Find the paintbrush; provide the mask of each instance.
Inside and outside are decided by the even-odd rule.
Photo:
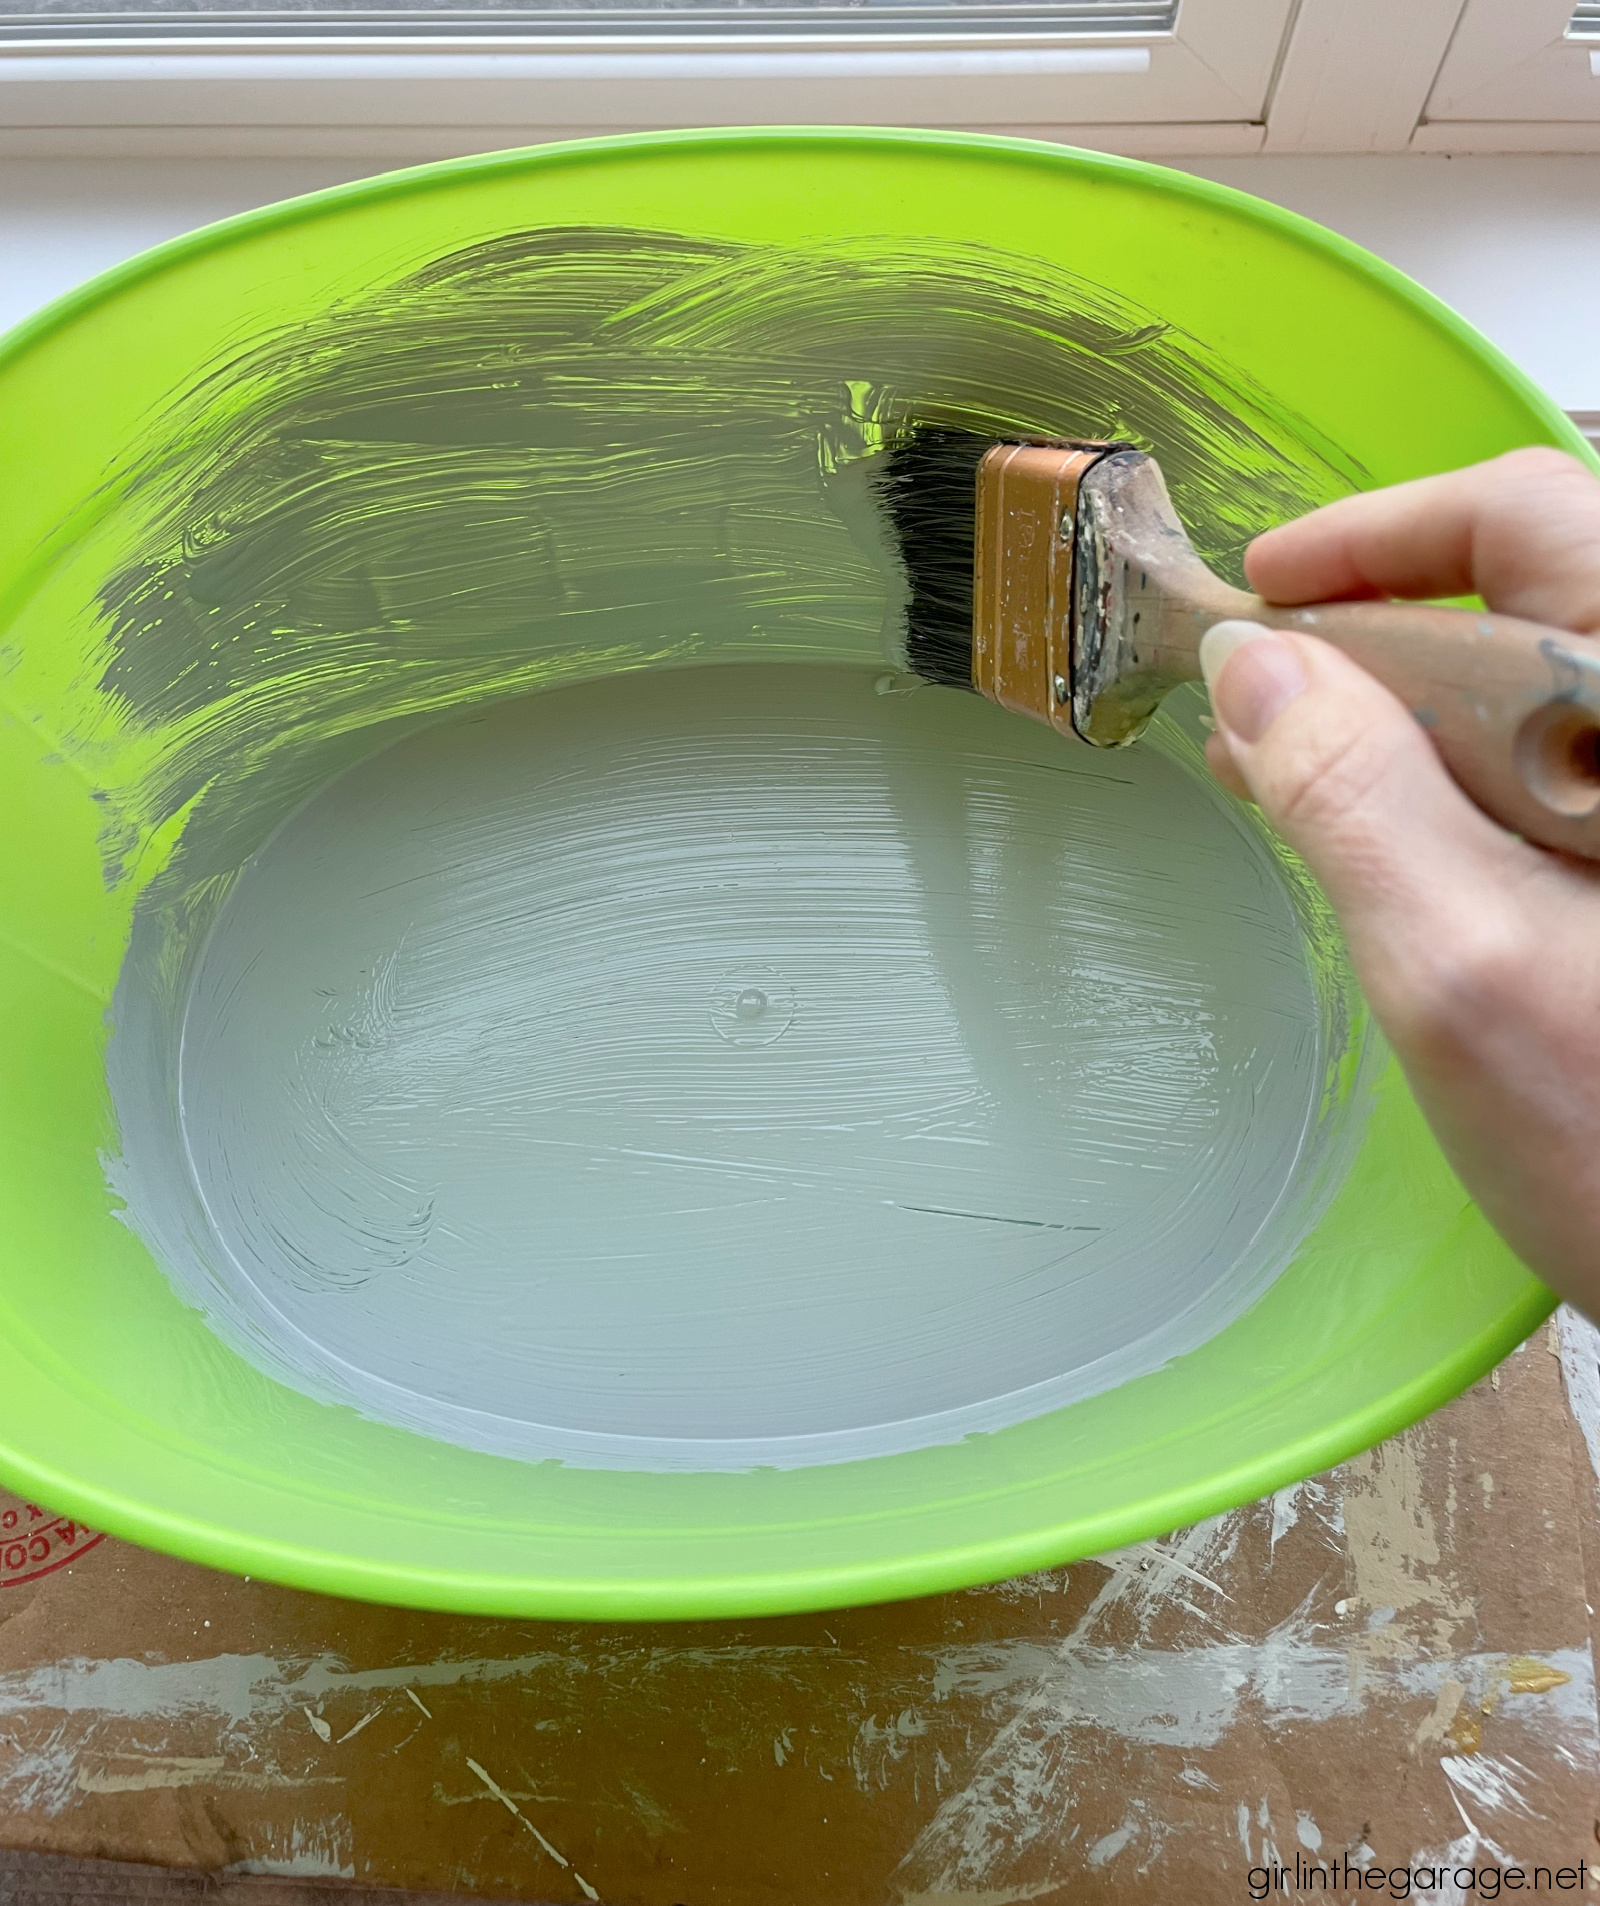
[[[1177,518],[1156,460],[1123,443],[995,441],[961,429],[927,426],[909,429],[877,459],[871,481],[907,577],[905,660],[911,673],[969,690],[1099,747],[1135,742],[1171,689],[1200,678],[1200,639],[1217,621],[1242,620],[1314,634],[1343,651],[1400,697],[1429,735],[1454,779],[1487,814],[1532,842],[1595,860],[1600,852],[1600,642],[1506,616],[1388,599],[1279,607],[1233,587],[1206,566]]]

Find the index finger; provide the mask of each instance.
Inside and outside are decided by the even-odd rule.
[[[1600,629],[1600,481],[1579,460],[1551,448],[1522,449],[1468,468],[1342,499],[1255,539],[1244,559],[1251,585],[1270,602],[1289,603],[1381,596],[1422,598],[1477,593],[1495,610],[1583,633]]]

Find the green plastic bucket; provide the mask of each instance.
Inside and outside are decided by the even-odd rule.
[[[67,297],[13,334],[0,357],[5,543],[0,681],[0,992],[6,1024],[0,1109],[0,1474],[15,1488],[109,1531],[201,1562],[337,1594],[499,1615],[612,1618],[723,1617],[888,1599],[998,1578],[1149,1537],[1300,1478],[1404,1426],[1478,1378],[1546,1316],[1552,1304],[1464,1197],[1392,1064],[1379,1080],[1359,1151],[1319,1221],[1267,1293],[1205,1345],[1142,1377],[1034,1419],[938,1448],[779,1471],[649,1474],[509,1460],[387,1426],[277,1384],[219,1342],[118,1217],[103,1161],[118,1145],[106,1081],[108,1014],[139,896],[179,851],[208,784],[165,772],[192,739],[196,706],[139,710],[106,660],[108,604],[138,561],[153,450],[178,402],[232,403],[230,376],[264,338],[314,333],[329,312],[512,234],[564,228],[692,235],[697,245],[887,256],[980,247],[1101,289],[1150,322],[1116,334],[1105,363],[1163,335],[1189,353],[1193,402],[1217,364],[1320,461],[1299,493],[1258,476],[1221,514],[1212,553],[1227,561],[1250,526],[1316,495],[1391,483],[1537,441],[1585,451],[1562,415],[1468,326],[1390,268],[1309,223],[1230,190],[1141,164],[1018,141],[925,133],[776,129],[599,140],[423,167],[270,207],[160,247]],[[1117,423],[1114,374],[1098,415]]]

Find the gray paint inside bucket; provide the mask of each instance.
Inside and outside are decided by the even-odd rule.
[[[345,772],[279,829],[236,883],[196,962],[175,1027],[181,1157],[121,1178],[135,1219],[225,1336],[305,1389],[395,1422],[503,1453],[637,1467],[788,1465],[910,1449],[1011,1423],[1150,1370],[1212,1335],[1263,1290],[1316,1215],[1330,1162],[1318,1123],[1330,1053],[1305,920],[1271,848],[1170,746],[1101,755],[951,690],[904,692],[870,671],[794,668],[696,669],[624,676],[436,725]]]
[[[1237,365],[1153,312],[1037,259],[907,238],[754,247],[672,233],[569,228],[512,232],[404,270],[291,331],[247,338],[156,411],[117,477],[116,564],[101,581],[102,697],[137,769],[104,790],[106,877],[143,883],[112,1015],[110,1184],[173,1287],[251,1362],[310,1395],[484,1450],[591,1465],[737,1469],[904,1451],[1021,1420],[1157,1367],[1226,1325],[1281,1271],[1353,1155],[1375,1056],[1336,929],[1304,876],[1204,774],[1191,695],[1136,749],[1107,758],[954,691],[897,692],[905,583],[871,501],[874,461],[909,421],[1004,435],[1120,437],[1156,451],[1198,548],[1228,574],[1255,528],[1359,486],[1364,473]]]

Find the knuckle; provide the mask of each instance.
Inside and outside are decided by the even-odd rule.
[[[1506,452],[1495,460],[1501,472],[1521,479],[1566,481],[1576,479],[1591,486],[1595,481],[1594,473],[1577,457],[1571,453],[1549,445],[1532,445]]]
[[[1389,750],[1370,729],[1351,726],[1340,732],[1317,731],[1289,751],[1273,776],[1273,805],[1278,821],[1292,832],[1324,836],[1366,831],[1375,801],[1389,765]]]

